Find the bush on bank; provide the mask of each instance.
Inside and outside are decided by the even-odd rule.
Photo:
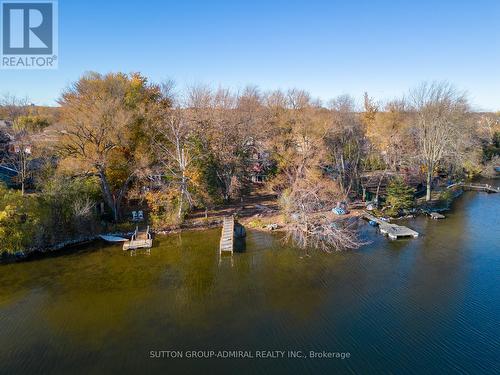
[[[53,177],[45,182],[43,191],[38,194],[28,194],[22,195],[20,191],[9,189],[0,184],[0,254],[14,254],[18,252],[29,252],[35,250],[43,250],[68,240],[99,232],[99,223],[95,206],[96,198],[95,186],[92,181],[59,177]]]

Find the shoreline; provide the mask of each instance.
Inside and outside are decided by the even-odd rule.
[[[37,249],[30,249],[12,254],[3,254],[0,258],[0,265],[21,262],[46,255],[59,253],[69,249],[98,241],[106,242],[100,238],[101,233],[92,235],[82,236],[78,238],[66,240],[45,248]],[[270,211],[249,216],[237,218],[237,221],[247,228],[256,231],[269,233],[272,232],[286,232],[286,225],[283,221],[279,211]],[[215,218],[206,223],[202,222],[187,222],[179,227],[175,228],[167,228],[156,231],[153,231],[154,235],[169,235],[193,231],[199,231],[213,229],[220,227],[223,218]],[[415,218],[420,215],[427,216],[429,212],[441,212],[450,211],[455,201],[464,194],[465,190],[457,190],[453,197],[446,202],[444,206],[436,205],[436,206],[423,204],[423,207],[418,207],[415,213],[399,217],[390,217],[390,220],[399,220]],[[344,220],[348,218],[360,218],[364,210],[356,209],[352,209],[349,214],[340,216],[331,216],[340,220]],[[115,232],[109,234],[124,237],[129,237],[131,232]],[[277,228],[269,230],[268,225],[277,224]]]

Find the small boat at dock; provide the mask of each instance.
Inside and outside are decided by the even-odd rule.
[[[122,237],[110,235],[99,235],[99,237],[103,240],[107,242],[115,243],[120,242],[124,242],[128,241],[128,239]]]
[[[237,222],[235,222],[234,229],[234,238],[239,239],[245,238],[246,236],[246,230],[244,226]]]
[[[430,214],[429,214],[431,218],[436,220],[440,219],[444,219],[446,217],[442,214],[437,212],[430,212]]]

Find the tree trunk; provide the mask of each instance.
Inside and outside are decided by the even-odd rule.
[[[123,198],[127,190],[128,185],[134,176],[135,172],[128,176],[126,180],[118,191],[117,195],[116,193],[116,198],[114,198],[114,207],[115,207],[114,211],[115,221],[119,220],[121,215],[121,206]]]
[[[180,187],[180,198],[179,202],[178,219],[180,220],[182,216],[183,206],[184,202],[183,201],[185,195],[187,199],[188,198],[189,205],[191,205],[189,199],[187,188],[187,179],[185,174],[184,161],[181,166],[182,173]],[[182,150],[182,156],[184,159],[184,153]]]
[[[184,192],[182,189],[181,191],[179,202],[178,217],[179,221],[180,220],[182,216],[182,210],[183,202]]]
[[[427,172],[426,191],[426,201],[430,201],[431,199],[431,185],[432,173],[429,169]]]
[[[113,216],[113,221],[117,222],[119,218],[118,210],[114,199],[108,182],[104,171],[99,171],[98,175],[99,175],[100,180],[101,184],[101,188],[105,202],[111,208]]]
[[[387,172],[387,168],[386,168],[383,173],[379,180],[377,187],[375,199],[378,205],[379,199],[379,195],[382,182]]]

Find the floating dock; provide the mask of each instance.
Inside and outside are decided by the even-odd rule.
[[[129,241],[124,243],[123,250],[131,250],[147,248],[151,248],[153,241],[151,235],[149,225],[145,231],[138,231],[137,227],[132,237]]]
[[[234,248],[234,229],[235,221],[233,216],[226,216],[223,220],[223,224],[220,242],[220,246],[219,251],[220,254],[224,253],[228,253],[233,254]]]
[[[406,238],[410,237],[415,238],[419,236],[419,233],[405,226],[401,226],[396,224],[389,223],[378,218],[366,212],[362,215],[365,219],[376,223],[379,228],[381,233],[387,235],[391,239],[396,240],[394,239]]]

